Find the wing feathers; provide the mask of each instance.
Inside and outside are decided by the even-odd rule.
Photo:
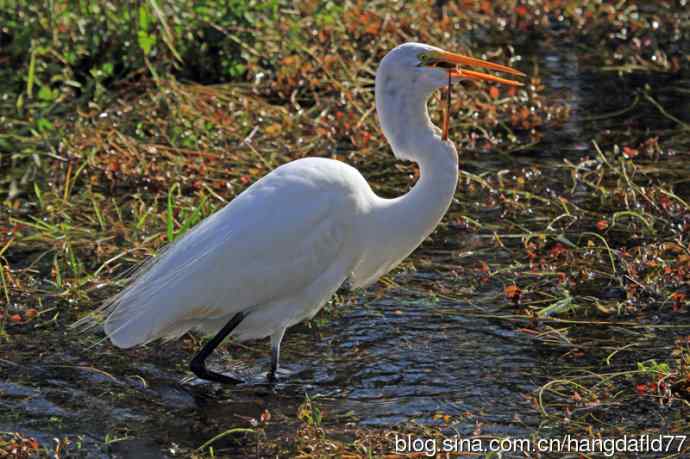
[[[128,287],[101,306],[94,315],[81,320],[74,325],[88,327],[100,322],[99,317],[107,316],[104,326],[106,333],[117,346],[127,348],[159,338],[176,337],[197,326],[201,327],[212,319],[220,319],[306,287],[334,262],[343,241],[348,209],[345,197],[336,187],[310,181],[304,172],[297,174],[280,172],[280,168],[255,184],[225,207],[200,223],[154,258],[143,265],[131,279]]]

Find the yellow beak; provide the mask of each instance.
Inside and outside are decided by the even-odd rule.
[[[521,82],[514,80],[498,77],[490,74],[474,71],[461,69],[456,66],[461,65],[465,65],[479,67],[506,73],[518,76],[526,76],[524,73],[510,67],[471,57],[444,51],[438,51],[430,55],[425,65],[432,67],[440,67],[448,70],[448,81],[449,85],[447,93],[447,103],[443,118],[442,137],[444,141],[448,139],[450,110],[450,93],[451,77],[488,81],[515,86],[523,86]]]
[[[431,65],[441,63],[445,63],[455,65],[465,65],[484,68],[519,76],[525,76],[525,74],[511,67],[494,63],[480,59],[443,51],[436,53],[434,61]],[[457,68],[449,70],[449,76],[470,79],[488,81],[515,86],[521,86],[524,84],[517,81],[499,77],[490,74]]]

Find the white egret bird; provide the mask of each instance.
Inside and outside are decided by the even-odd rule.
[[[458,156],[454,144],[430,120],[426,104],[433,92],[454,80],[479,79],[520,86],[518,82],[458,67],[465,64],[524,76],[512,68],[453,53],[420,43],[407,43],[394,48],[382,60],[376,73],[375,95],[378,118],[384,134],[397,158],[419,163],[420,179],[407,194],[391,200],[377,196],[357,169],[335,159],[305,158],[282,165],[249,187],[219,211],[205,219],[146,264],[123,291],[100,308],[107,315],[103,329],[114,345],[125,349],[161,338],[174,339],[193,329],[214,336],[191,361],[190,368],[201,379],[237,384],[238,379],[206,369],[205,360],[228,334],[238,342],[271,336],[272,356],[268,380],[274,380],[279,361],[280,344],[286,329],[315,315],[347,278],[354,287],[368,285],[400,263],[433,231],[449,207],[458,181]]]

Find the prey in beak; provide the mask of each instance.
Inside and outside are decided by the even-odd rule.
[[[446,109],[444,115],[443,122],[442,139],[447,141],[448,135],[448,131],[451,96],[451,88],[452,78],[459,78],[486,81],[514,86],[523,86],[521,82],[514,80],[500,77],[490,74],[461,68],[458,66],[470,66],[483,68],[522,77],[527,75],[511,67],[464,55],[443,51],[432,51],[420,55],[420,65],[439,68],[447,69],[448,73],[448,87],[446,101]]]

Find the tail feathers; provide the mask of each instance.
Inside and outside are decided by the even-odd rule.
[[[159,339],[171,340],[180,337],[193,328],[205,333],[217,333],[229,319],[238,311],[217,304],[204,305],[203,298],[195,298],[179,286],[187,285],[179,269],[161,278],[149,279],[148,272],[133,281],[131,285],[107,301],[91,314],[71,326],[84,331],[102,325],[107,336],[116,347],[129,348]]]
[[[71,327],[76,329],[80,332],[86,332],[95,327],[102,326],[107,336],[115,346],[125,349],[145,344],[160,338],[168,340],[176,339],[194,327],[194,323],[187,320],[177,320],[173,317],[165,318],[160,304],[155,305],[157,297],[141,297],[126,290],[107,301],[94,312],[74,323]]]
[[[157,256],[150,258],[138,267],[127,281],[127,286],[118,294],[108,300],[95,311],[86,317],[74,323],[71,327],[84,331],[102,325],[107,336],[117,347],[126,348],[147,343],[156,339],[175,339],[193,328],[205,328],[204,321],[226,316],[228,312],[218,307],[194,306],[195,301],[204,304],[204,298],[192,295],[184,288],[193,280],[205,277],[204,273],[207,267],[207,256],[214,253],[233,233],[229,232],[221,239],[215,238],[213,231],[217,213],[203,221],[184,236],[160,250]]]
[[[155,305],[130,302],[117,304],[110,313],[103,326],[106,334],[115,346],[126,349],[139,345],[146,344],[157,339],[173,340],[181,336],[195,326],[193,320],[180,320],[175,317],[165,317],[166,311],[159,304]]]
[[[175,313],[176,308],[173,299],[167,299],[152,297],[147,299],[135,298],[125,296],[114,300],[102,306],[93,314],[77,322],[72,326],[80,328],[84,331],[101,324],[107,336],[115,346],[125,349],[140,345],[146,344],[157,339],[162,339],[167,341],[177,339],[193,328],[206,334],[211,333],[216,333],[227,321],[223,311],[215,308],[203,307],[184,308],[182,312]]]
[[[118,315],[119,308],[106,319],[104,326],[105,333],[114,345],[125,349],[148,343],[157,339],[161,339],[165,341],[171,341],[179,338],[190,330],[195,329],[205,334],[216,334],[228,320],[224,319],[206,319],[202,316],[194,319],[180,320],[171,320],[167,322],[163,322],[157,313],[144,314],[134,319],[127,320]]]
[[[170,295],[169,288],[171,284],[181,284],[182,270],[177,269],[164,276],[155,277],[155,268],[166,256],[160,256],[145,262],[129,280],[129,286],[105,302],[92,313],[73,324],[72,328],[85,332],[97,326],[102,326],[107,336],[113,344],[121,348],[129,348],[147,343],[159,338],[173,339],[180,336],[193,327],[184,317],[176,318],[174,312],[176,295]],[[167,252],[167,246],[162,252]]]
[[[127,314],[118,314],[119,310],[115,310],[106,320],[103,326],[105,333],[114,345],[121,348],[126,349],[139,345],[148,343],[156,338],[154,330],[151,329],[151,321],[147,319],[145,315],[141,314],[144,317],[126,318]]]

